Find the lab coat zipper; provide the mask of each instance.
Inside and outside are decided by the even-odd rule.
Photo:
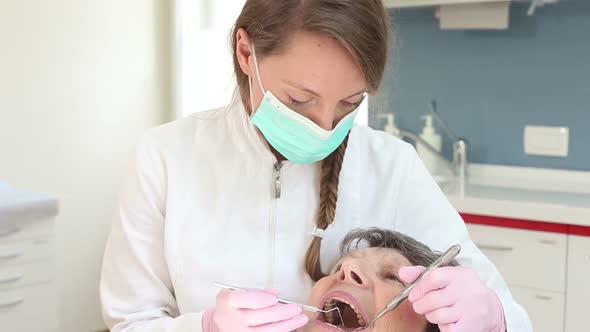
[[[279,199],[281,195],[281,187],[280,178],[281,174],[280,174],[283,164],[282,162],[278,162],[274,164],[273,181],[274,179],[274,199]]]
[[[269,225],[269,271],[268,278],[266,283],[269,288],[273,287],[274,279],[274,270],[275,248],[276,225],[278,200],[281,195],[281,184],[280,180],[281,174],[281,170],[283,166],[283,162],[278,160],[273,166],[273,196],[271,200],[270,222]]]

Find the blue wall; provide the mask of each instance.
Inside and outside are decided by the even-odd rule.
[[[526,5],[512,5],[510,28],[504,31],[440,31],[433,9],[412,9],[391,12],[393,22],[396,44],[385,79],[382,93],[385,104],[378,100],[373,104],[385,105],[385,109],[371,108],[370,124],[376,128],[383,129],[383,123],[376,120],[375,113],[382,111],[396,112],[398,126],[416,131],[421,129],[424,123],[418,117],[428,111],[428,102],[432,97],[438,100],[439,111],[457,133],[471,142],[471,162],[590,171],[590,0],[562,0],[560,4],[541,7],[533,17],[526,16]],[[523,138],[525,124],[539,125],[566,126],[570,128],[570,153],[568,158],[535,157],[524,155]]]

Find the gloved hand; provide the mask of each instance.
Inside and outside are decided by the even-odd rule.
[[[291,304],[282,304],[278,303],[277,292],[273,290],[256,290],[246,291],[222,290],[217,294],[216,306],[208,310],[203,317],[203,328],[204,332],[288,332],[293,331],[305,325],[308,321],[308,317],[303,314],[300,306]]]
[[[464,267],[442,267],[434,270],[430,273],[411,291],[408,300],[413,303],[414,312],[424,315],[429,322],[437,324],[442,332],[506,332],[506,323],[502,304],[494,291],[488,288],[478,276],[474,270]],[[420,266],[402,267],[399,272],[400,278],[407,283],[413,282],[425,268]]]

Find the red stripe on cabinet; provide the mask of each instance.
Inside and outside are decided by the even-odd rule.
[[[585,236],[590,237],[590,227],[585,226],[571,225],[570,228],[570,233],[568,234],[574,235]]]
[[[468,214],[461,214],[461,215],[466,223],[512,228],[547,232],[569,234],[569,225],[565,224],[553,223],[536,221],[516,219],[488,216]]]

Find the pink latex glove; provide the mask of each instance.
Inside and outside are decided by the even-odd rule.
[[[430,273],[412,290],[408,299],[412,303],[415,312],[426,317],[429,322],[437,324],[442,332],[506,332],[506,323],[502,304],[494,291],[488,288],[478,276],[474,270],[464,267],[442,267],[434,270]],[[400,278],[407,283],[413,282],[425,268],[420,266],[402,267],[399,272]]]
[[[203,326],[204,332],[288,332],[293,331],[305,325],[308,321],[308,317],[303,314],[300,306],[291,304],[282,304],[278,303],[277,292],[273,290],[253,290],[247,291],[221,290],[217,296],[215,308],[208,309],[203,318]]]

